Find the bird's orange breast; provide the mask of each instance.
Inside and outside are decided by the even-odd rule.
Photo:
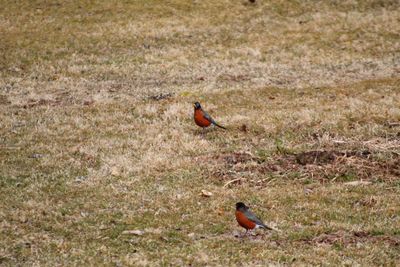
[[[194,112],[194,119],[196,124],[201,127],[206,127],[210,126],[211,122],[205,118],[202,110],[198,109],[197,108]]]
[[[238,224],[248,230],[250,229],[254,229],[256,226],[256,224],[247,218],[242,212],[238,211],[236,211],[235,214]]]

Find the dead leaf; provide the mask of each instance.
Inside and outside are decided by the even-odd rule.
[[[25,223],[28,222],[28,219],[23,215],[19,218],[21,223]]]
[[[306,195],[308,195],[314,192],[313,191],[313,190],[309,188],[304,188],[303,190]]]
[[[200,195],[206,197],[210,197],[214,194],[210,192],[205,190],[201,190],[201,191]]]
[[[221,208],[217,210],[218,215],[223,215],[224,214],[224,210]]]
[[[94,100],[92,99],[86,99],[83,101],[83,105],[88,106],[93,104],[94,102]]]

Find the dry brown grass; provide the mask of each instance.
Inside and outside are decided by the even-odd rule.
[[[0,265],[213,265],[260,265],[272,264],[399,265],[400,139],[399,135],[400,107],[400,11],[398,1],[258,1],[253,5],[243,1],[155,1],[99,1],[93,2],[2,1],[0,8],[0,193]],[[239,230],[233,215],[234,203],[244,201],[268,223],[282,231],[237,238]],[[228,131],[211,129],[204,134],[192,123],[192,103],[198,100]],[[123,234],[125,230],[141,230],[143,235]],[[348,182],[359,180],[371,182],[354,186]],[[201,189],[211,192],[211,197],[202,196]]]

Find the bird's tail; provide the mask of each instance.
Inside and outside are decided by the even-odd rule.
[[[269,230],[276,230],[264,224],[260,226],[263,228]]]
[[[267,230],[271,230],[279,232],[283,232],[282,231],[276,228],[271,227],[264,224],[262,225],[260,225],[260,227]]]
[[[222,126],[215,122],[213,122],[214,125],[225,130],[226,130],[226,128]]]

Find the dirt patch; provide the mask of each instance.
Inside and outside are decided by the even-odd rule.
[[[61,104],[62,100],[58,98],[56,99],[39,99],[37,100],[33,99],[29,99],[27,103],[22,106],[24,109],[33,108],[39,106],[57,106]]]
[[[204,163],[216,165],[220,166],[222,165],[228,168],[233,168],[237,165],[247,164],[253,162],[258,162],[260,158],[254,157],[251,153],[247,152],[233,152],[231,153],[225,153],[214,155],[209,156],[209,155],[204,156],[200,156],[196,158],[196,161]]]
[[[371,197],[367,197],[362,199],[355,202],[354,205],[359,206],[369,207],[373,207],[377,205],[375,204],[378,204],[378,199],[376,197],[372,196]]]
[[[252,78],[246,75],[236,74],[238,75],[228,74],[224,74],[217,77],[217,80],[229,82],[239,82],[252,80],[250,79]]]
[[[353,245],[359,243],[364,243],[368,242],[377,243],[384,243],[391,246],[396,246],[396,247],[400,246],[400,236],[378,235],[373,235],[372,233],[365,231],[356,231],[348,232],[340,230],[335,232],[327,232],[311,238],[300,240],[310,244],[321,244],[334,245],[336,244],[344,246]]]
[[[235,152],[231,153],[225,153],[217,155],[209,156],[203,156],[196,158],[196,161],[206,165],[211,166],[207,170],[209,171],[211,176],[218,179],[222,181],[229,180],[235,178],[239,175],[243,174],[247,174],[256,170],[259,163],[259,159],[251,154],[247,152]]]
[[[6,95],[0,95],[0,105],[12,104],[11,103],[11,101],[9,101]]]
[[[296,155],[296,159],[297,163],[301,165],[314,164],[325,164],[330,163],[338,159],[338,158],[349,157],[355,157],[366,158],[372,153],[368,151],[367,150],[359,152],[358,151],[354,151],[342,152],[333,150],[331,151],[311,151],[300,153]]]
[[[147,98],[151,100],[158,101],[165,99],[168,99],[173,97],[175,95],[172,93],[159,93],[161,94],[156,94],[148,96]]]
[[[400,176],[400,157],[397,155],[385,155],[385,157],[379,157],[368,151],[357,152],[357,151],[346,152],[330,151],[326,151],[318,153],[313,151],[309,153],[304,153],[296,155],[297,170],[303,173],[309,174],[312,178],[316,178],[320,180],[351,180],[359,179],[368,180],[374,180],[383,179],[387,180],[398,179]]]
[[[215,157],[215,160],[222,161],[226,164],[229,165],[236,165],[242,163],[246,163],[251,161],[255,161],[258,159],[249,153],[243,152],[236,152],[234,153],[228,153],[219,155]]]
[[[243,178],[239,184],[244,182],[248,182],[260,185],[271,180],[264,176],[281,176],[286,179],[309,178],[322,182],[329,181],[345,181],[361,179],[366,180],[372,180],[383,179],[387,180],[398,179],[400,176],[400,156],[394,154],[382,158],[369,151],[335,151],[309,151],[293,155],[291,154],[279,155],[269,160],[265,161],[246,152],[242,152],[226,153],[210,157],[197,158],[201,161],[206,162],[210,167],[211,176],[222,181],[226,181],[238,178]],[[258,177],[263,176],[262,180],[253,179],[254,176]]]

